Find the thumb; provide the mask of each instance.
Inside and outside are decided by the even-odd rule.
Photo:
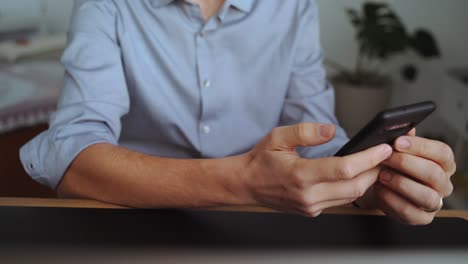
[[[305,123],[301,123],[296,125],[279,127],[273,129],[268,137],[266,148],[272,150],[294,150],[294,148],[302,146],[314,146],[323,144],[329,141],[334,137],[336,130],[335,126],[331,124]]]

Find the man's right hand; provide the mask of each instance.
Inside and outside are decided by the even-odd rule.
[[[327,208],[348,204],[361,197],[372,184],[377,180],[380,169],[378,165],[392,154],[392,149],[389,145],[383,144],[355,154],[343,157],[333,157],[317,159],[302,159],[295,150],[296,147],[321,145],[331,140],[335,134],[335,126],[326,124],[302,123],[297,125],[274,128],[254,149],[245,154],[248,161],[244,172],[243,181],[248,193],[249,198],[253,204],[257,204],[289,212],[295,212],[314,217],[319,215],[321,211]]]

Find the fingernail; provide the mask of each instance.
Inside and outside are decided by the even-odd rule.
[[[391,171],[390,173],[388,170],[383,170],[382,172],[381,170],[380,177],[381,181],[386,182],[387,182],[391,181],[392,177]]]
[[[403,149],[408,149],[411,145],[410,141],[407,139],[403,137],[402,137],[397,140],[397,147]]]
[[[330,125],[321,125],[320,128],[320,135],[324,138],[329,138],[331,133],[332,129]]]

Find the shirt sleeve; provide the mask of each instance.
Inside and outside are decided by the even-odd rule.
[[[105,143],[117,144],[121,128],[120,118],[129,111],[129,97],[121,59],[121,54],[116,32],[117,18],[115,7],[110,1],[83,1],[75,9],[69,33],[69,43],[62,57],[62,63],[65,68],[64,85],[56,112],[51,116],[48,130],[40,134],[22,147],[20,151],[20,158],[27,173],[36,181],[55,189],[71,163],[82,150],[95,143]]]
[[[301,8],[298,15],[297,38],[294,53],[294,58],[288,90],[280,121],[280,125],[291,125],[303,122],[324,123],[331,123],[337,126],[336,136],[333,140],[325,144],[318,146],[298,148],[298,151],[302,157],[313,158],[324,157],[334,155],[339,148],[346,143],[348,139],[345,132],[339,125],[334,113],[334,88],[328,83],[322,61],[323,56],[320,44],[320,33],[317,7],[315,1],[302,1],[306,4]]]

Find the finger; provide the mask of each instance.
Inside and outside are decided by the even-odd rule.
[[[313,217],[318,217],[322,212],[323,211],[318,211],[314,213],[310,216]]]
[[[374,188],[374,192],[375,202],[377,206],[377,208],[384,212],[385,215],[403,224],[407,224],[402,220],[398,214],[398,213],[388,206],[386,200],[385,202],[382,198],[381,199],[382,195],[378,193],[382,191],[379,189],[384,187],[378,187],[379,183],[376,183],[375,187]]]
[[[445,197],[451,193],[453,189],[450,179],[439,165],[432,161],[419,157],[409,154],[404,153],[394,152],[390,159],[386,160],[383,164],[409,176],[431,187]]]
[[[416,128],[414,128],[410,130],[407,134],[409,136],[416,136]]]
[[[312,160],[303,159],[303,163],[304,173],[305,173],[304,177],[309,178],[311,182],[317,183],[352,179],[358,175],[375,167],[381,163],[390,156],[392,152],[392,148],[386,144],[382,144],[354,154],[342,157],[334,157]]]
[[[371,186],[377,181],[378,175],[380,168],[377,167],[365,172],[354,178],[350,180],[345,180],[333,182],[325,182],[314,185],[307,190],[305,195],[306,203],[313,205],[324,201],[337,200],[355,200],[364,195],[367,190]]]
[[[379,180],[382,184],[406,199],[411,202],[418,207],[430,210],[439,206],[440,200],[440,196],[435,190],[424,185],[414,181],[406,177],[391,170],[385,169],[381,171],[379,176]]]
[[[375,194],[381,207],[385,212],[404,223],[412,225],[425,225],[431,223],[435,215],[435,213],[426,212],[412,204],[397,194],[386,187],[380,184],[375,184]]]
[[[278,127],[272,130],[268,137],[268,142],[266,148],[270,150],[294,150],[294,148],[302,146],[311,146],[320,145],[325,143],[329,141],[334,137],[336,130],[335,126],[331,124],[303,123],[300,124],[289,126]]]
[[[322,211],[328,208],[330,208],[344,205],[352,203],[355,199],[343,199],[339,200],[334,200],[321,202],[311,206],[306,209],[305,215],[315,217],[319,215]]]
[[[456,168],[454,160],[454,155],[452,149],[447,145],[439,141],[431,140],[419,137],[415,137],[402,136],[397,139],[395,143],[395,149],[401,152],[410,154],[428,159],[433,161],[437,163],[449,174],[453,174]]]

